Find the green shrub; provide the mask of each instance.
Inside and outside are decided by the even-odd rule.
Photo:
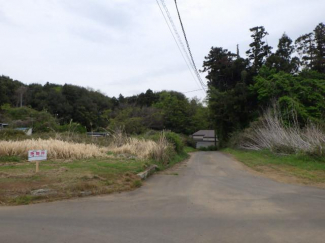
[[[57,131],[59,132],[63,132],[80,133],[86,133],[87,131],[86,127],[82,126],[81,124],[72,122],[73,123],[61,125],[57,127]]]
[[[11,108],[6,106],[4,109],[3,106],[1,111],[3,119],[8,123],[9,123],[11,128],[20,127],[32,127],[34,132],[47,132],[55,130],[57,128],[58,124],[57,120],[49,113],[46,111],[38,111],[27,107]]]
[[[186,146],[194,148],[196,148],[196,143],[194,139],[190,136],[182,136],[183,140],[183,142],[185,145]]]
[[[13,129],[4,129],[0,130],[0,136],[1,140],[13,139],[16,138],[25,138],[26,136],[26,134],[22,131],[17,130]]]
[[[219,149],[215,146],[209,146],[207,147],[202,147],[198,149],[201,151],[216,151]]]
[[[165,135],[168,141],[169,142],[174,145],[175,150],[177,153],[181,153],[183,151],[184,145],[183,141],[180,135],[177,134],[173,132],[166,132]]]

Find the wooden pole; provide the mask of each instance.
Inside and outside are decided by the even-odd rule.
[[[36,162],[36,173],[40,172],[39,171],[39,163],[41,162],[37,161]]]

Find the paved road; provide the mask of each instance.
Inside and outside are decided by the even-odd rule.
[[[168,242],[187,243],[209,242],[214,243],[233,242],[248,243],[289,242],[302,243],[309,242],[314,243],[325,242],[325,190],[313,188],[283,184],[251,174],[243,169],[242,165],[221,153],[213,152],[199,152],[194,154],[188,162],[178,165],[168,173],[177,175],[158,174],[154,176],[147,181],[143,187],[135,191],[113,195],[26,206],[12,207],[0,207],[0,243],[41,242],[64,242],[73,243],[106,242],[119,243],[123,242],[156,243]]]

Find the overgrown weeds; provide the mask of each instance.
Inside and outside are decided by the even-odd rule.
[[[158,141],[149,140],[138,138],[130,138],[125,135],[121,134],[123,133],[115,134],[114,140],[108,149],[115,154],[130,154],[142,159],[153,159],[159,161],[168,161],[169,157],[169,153],[171,148],[165,136],[163,131],[160,136]]]
[[[41,139],[36,140],[32,139],[31,140],[15,141],[0,141],[0,156],[14,156],[27,157],[28,150],[47,150],[49,159],[82,159],[100,157],[107,157],[105,149],[92,144],[88,144],[68,142],[52,139],[45,140]]]
[[[252,150],[257,150],[268,149],[275,153],[294,154],[302,153],[314,156],[325,156],[325,132],[320,126],[309,122],[304,128],[301,128],[293,115],[292,119],[294,123],[287,125],[284,123],[276,106],[271,109],[268,109],[263,115],[260,121],[254,125],[249,129],[246,130],[237,137],[239,140],[238,144],[240,148]]]

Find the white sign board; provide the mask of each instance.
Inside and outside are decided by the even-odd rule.
[[[47,150],[32,150],[28,151],[28,161],[38,161],[47,160]]]

